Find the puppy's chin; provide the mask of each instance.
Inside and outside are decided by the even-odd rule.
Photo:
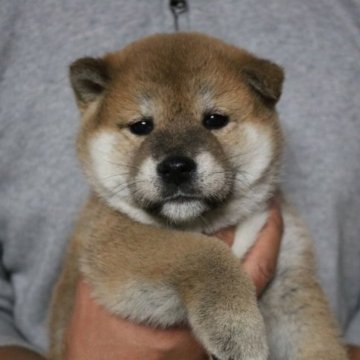
[[[166,219],[170,222],[175,224],[189,222],[195,220],[200,216],[207,210],[208,210],[208,206],[202,201],[197,199],[192,199],[194,200],[189,200],[181,202],[175,201],[169,201],[163,204],[160,211],[161,216]]]

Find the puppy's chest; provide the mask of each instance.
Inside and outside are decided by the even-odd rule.
[[[242,259],[251,247],[252,247],[256,240],[259,233],[264,226],[267,220],[268,214],[268,210],[262,211],[255,214],[250,217],[236,227],[234,242],[232,246],[232,251],[234,255]]]

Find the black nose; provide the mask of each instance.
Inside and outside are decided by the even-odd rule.
[[[178,156],[172,155],[174,156],[169,156],[162,161],[157,167],[157,172],[165,182],[174,184],[179,185],[185,182],[190,180],[191,177],[194,173],[196,169],[196,163],[190,158],[183,156]]]

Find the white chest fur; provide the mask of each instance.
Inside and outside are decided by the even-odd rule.
[[[245,256],[248,251],[255,242],[259,233],[264,226],[267,220],[269,211],[267,210],[255,214],[250,217],[244,222],[238,225],[235,232],[235,237],[234,242],[232,247],[232,251],[237,257],[241,258]]]

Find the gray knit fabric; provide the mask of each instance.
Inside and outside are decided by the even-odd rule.
[[[86,196],[87,188],[79,170],[74,151],[74,138],[78,125],[78,115],[67,79],[67,66],[72,60],[85,55],[97,55],[116,49],[137,38],[157,32],[173,31],[174,22],[166,0],[28,0],[0,0],[0,7],[0,157],[0,345],[18,344],[42,351],[47,349],[46,316],[51,289],[57,275],[74,216]],[[189,0],[189,12],[179,16],[180,30],[195,30],[215,35],[285,66],[287,77],[279,109],[287,142],[283,184],[310,227],[316,243],[320,278],[348,342],[360,345],[360,164],[360,2],[356,0],[243,0],[239,1]]]

